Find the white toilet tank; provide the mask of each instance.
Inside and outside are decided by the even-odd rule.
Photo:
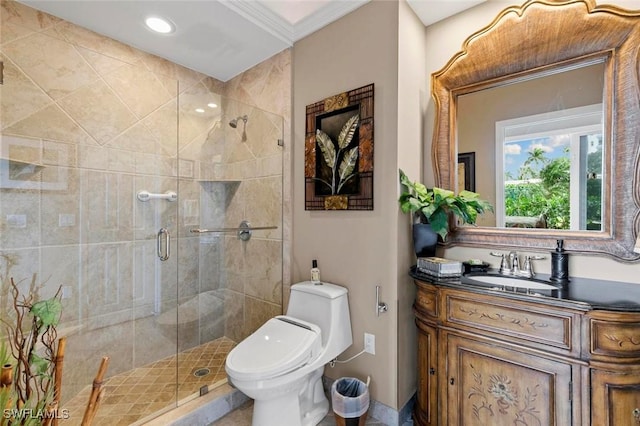
[[[352,335],[347,293],[347,288],[329,283],[316,285],[308,281],[291,285],[290,298],[286,315],[313,323],[320,327],[322,334],[323,358],[325,363],[338,356],[352,344]]]

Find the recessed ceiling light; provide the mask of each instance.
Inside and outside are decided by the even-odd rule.
[[[216,108],[219,106],[215,103],[211,102],[207,104],[208,107],[212,108]]]
[[[196,108],[195,111],[199,113],[203,113],[206,111],[202,108]]]
[[[152,30],[159,33],[166,34],[173,32],[175,29],[174,25],[166,19],[158,17],[147,17],[145,21],[146,26]]]

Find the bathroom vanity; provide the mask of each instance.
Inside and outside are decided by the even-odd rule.
[[[487,155],[477,160],[484,168],[474,181],[478,193],[496,207],[495,220],[473,227],[450,222],[451,231],[443,245],[502,250],[549,251],[563,238],[570,253],[605,255],[624,262],[640,262],[640,253],[633,250],[638,236],[640,164],[637,160],[640,137],[637,121],[640,111],[638,74],[640,31],[640,11],[632,11],[590,0],[528,0],[520,6],[508,6],[487,26],[470,35],[449,62],[431,76],[431,91],[435,106],[432,152],[435,186],[456,191],[461,188],[459,152]],[[640,285],[572,278],[567,290],[524,290],[452,280],[439,280],[412,272],[417,289],[414,309],[418,333],[417,341],[419,384],[414,419],[417,425],[496,426],[533,425],[576,426],[640,426]],[[503,157],[509,137],[526,137],[509,131],[554,117],[556,107],[567,107],[566,116],[586,118],[583,107],[601,105],[602,170],[587,179],[602,176],[599,210],[601,217],[596,228],[577,223],[569,229],[545,228],[523,228],[507,226],[504,177],[508,173],[494,165]],[[597,63],[599,84],[590,101],[573,96],[594,85],[573,86],[578,80],[564,73],[588,69]],[[492,102],[471,101],[480,108],[469,108],[468,97],[480,94]],[[564,78],[567,84],[552,85],[545,77]],[[507,130],[497,125],[514,119],[521,120]],[[538,82],[529,91],[509,90]],[[493,114],[498,106],[506,106],[504,114]],[[553,87],[568,89],[565,96]]]
[[[573,278],[567,291],[557,291],[542,295],[538,292],[520,292],[462,283],[459,279],[439,280],[413,270],[411,274],[417,288],[414,310],[418,332],[418,388],[414,416],[417,425],[551,425],[640,426],[640,285]]]

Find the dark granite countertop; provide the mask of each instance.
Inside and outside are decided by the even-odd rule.
[[[583,310],[609,310],[621,312],[627,311],[632,312],[640,312],[640,284],[575,277],[571,279],[566,288],[554,290],[535,290],[529,293],[525,291],[513,291],[498,289],[490,285],[481,285],[466,283],[465,276],[456,278],[438,278],[419,272],[414,265],[410,271],[410,276],[415,279],[446,287],[457,288],[488,294],[494,294],[506,297],[537,302]],[[548,274],[536,274],[535,281],[551,284]],[[487,274],[492,275],[498,275],[496,270],[489,270]],[[473,278],[473,274],[469,274],[468,278]]]

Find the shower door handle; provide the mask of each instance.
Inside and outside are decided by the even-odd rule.
[[[169,259],[170,255],[170,235],[168,229],[162,227],[157,234],[157,253],[158,257],[161,261],[165,261]]]

